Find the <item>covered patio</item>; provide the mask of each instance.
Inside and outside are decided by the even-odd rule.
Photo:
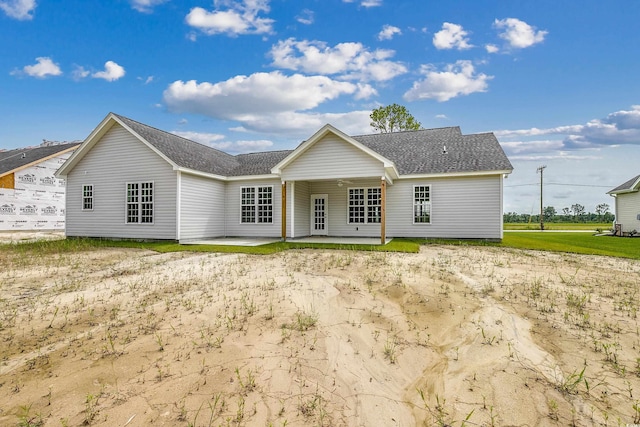
[[[382,245],[380,237],[341,237],[319,236],[309,236],[300,238],[288,239],[287,241],[293,243],[313,243],[326,244],[349,245]],[[275,238],[251,238],[230,237],[226,238],[220,238],[206,239],[183,242],[186,245],[210,245],[233,246],[258,246],[282,241],[281,239]],[[385,239],[385,244],[389,243],[392,239]]]

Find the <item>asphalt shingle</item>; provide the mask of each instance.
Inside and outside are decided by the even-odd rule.
[[[513,168],[494,135],[490,133],[462,135],[459,126],[434,129],[354,136],[353,139],[393,162],[401,175],[416,174],[431,174],[465,172],[500,171],[509,171]],[[203,172],[225,176],[242,176],[270,174],[273,167],[294,151],[288,150],[232,155],[141,123],[119,115],[114,115],[139,135],[179,166]]]
[[[58,144],[9,150],[0,152],[0,175],[8,173],[24,166],[38,161],[54,155],[60,152],[79,145],[80,145],[79,141],[72,143],[62,143]]]
[[[628,190],[633,190],[633,185],[640,179],[640,175],[638,175],[633,178],[629,180],[615,188],[609,191],[608,194],[611,193]]]

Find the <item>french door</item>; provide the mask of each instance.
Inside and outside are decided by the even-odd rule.
[[[328,223],[327,219],[328,213],[328,195],[324,194],[319,195],[311,195],[311,235],[328,235]]]

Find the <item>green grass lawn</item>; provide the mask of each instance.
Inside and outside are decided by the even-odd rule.
[[[592,231],[597,229],[602,230],[612,230],[612,223],[544,223],[545,230],[579,230]],[[540,230],[540,224],[538,223],[503,223],[504,230]]]
[[[242,253],[268,255],[290,249],[328,249],[417,253],[421,245],[431,245],[436,244],[470,246],[491,246],[596,255],[640,259],[640,238],[626,238],[606,236],[595,236],[589,233],[569,233],[546,231],[541,233],[521,232],[505,232],[503,241],[499,243],[472,240],[414,239],[394,239],[386,246],[372,245],[356,245],[278,242],[255,247],[206,245],[182,245],[175,243],[153,242],[115,241],[92,239],[71,239],[0,245],[0,250],[24,251],[25,255],[46,255],[58,253],[65,253],[109,247],[123,247],[144,249],[160,252],[176,252],[180,251],[199,252]]]

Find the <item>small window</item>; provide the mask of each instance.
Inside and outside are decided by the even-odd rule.
[[[414,199],[413,203],[414,209],[414,223],[419,224],[427,224],[431,223],[430,217],[431,211],[430,190],[430,186],[414,186]]]
[[[152,224],[153,222],[154,207],[153,192],[153,182],[143,182],[139,183],[127,183],[126,204],[126,223],[139,223]]]
[[[241,223],[273,223],[273,186],[263,186],[261,187],[241,187]]]
[[[82,195],[82,210],[93,210],[93,185],[85,185],[83,186]]]

